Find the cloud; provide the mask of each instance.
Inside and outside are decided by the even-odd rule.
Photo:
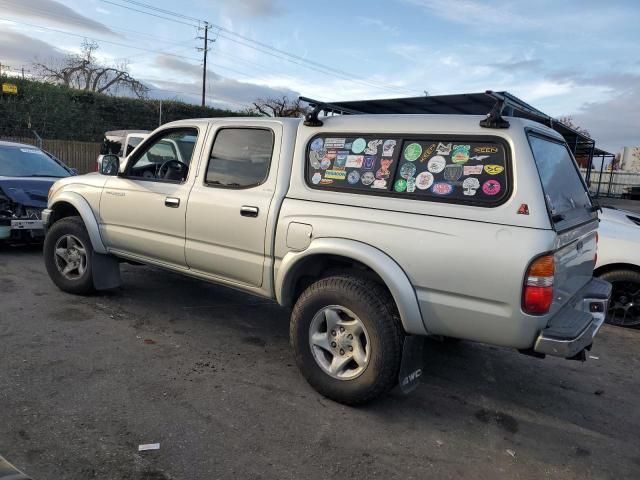
[[[258,17],[273,16],[282,13],[282,9],[276,0],[222,0],[219,2],[223,8],[237,14],[253,17]]]
[[[249,82],[244,82],[229,78],[208,69],[207,73],[209,93],[208,101],[235,109],[239,109],[248,106],[258,98],[266,98],[286,96],[293,99],[298,97],[300,93],[285,87],[272,86]],[[201,87],[200,78],[202,74],[202,67],[192,64],[180,59],[162,55],[156,58],[156,66],[164,70],[167,79],[175,77],[167,74],[168,70],[182,75],[180,80],[165,80],[151,79],[145,80],[147,84],[152,84],[159,88],[151,92],[153,96],[165,98],[182,97],[193,101],[199,99],[201,94]]]
[[[45,42],[25,35],[20,33],[4,29],[0,29],[0,48],[2,51],[2,60],[5,65],[11,65],[15,67],[31,63],[35,61],[45,62],[61,60],[66,54],[53,46]]]
[[[543,61],[539,59],[524,59],[522,60],[513,59],[501,62],[490,63],[486,66],[502,71],[509,73],[514,73],[527,72],[537,70],[541,68],[543,64]]]
[[[451,22],[482,27],[498,26],[502,28],[508,26],[511,28],[527,28],[535,26],[536,22],[530,17],[521,15],[511,10],[508,5],[493,5],[472,0],[457,0],[453,3],[449,0],[400,0],[405,3],[416,6],[423,9],[430,14],[444,19]]]
[[[396,35],[398,34],[398,29],[395,27],[390,25],[379,19],[362,16],[358,16],[356,19],[360,25],[367,26],[371,26],[376,27],[383,32],[390,33]]]
[[[44,20],[49,24],[55,24],[60,26],[71,27],[75,29],[80,28],[89,31],[114,35],[116,34],[105,25],[99,22],[84,16],[72,9],[54,0],[4,0],[2,5],[3,9],[3,14],[10,14],[30,20]]]

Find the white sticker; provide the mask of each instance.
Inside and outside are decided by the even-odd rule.
[[[346,161],[345,167],[348,168],[362,168],[364,157],[363,155],[348,155]]]
[[[432,173],[438,173],[442,172],[445,168],[446,164],[446,159],[441,156],[435,156],[430,159],[427,165],[428,171]]]
[[[368,155],[376,155],[378,150],[379,145],[380,145],[384,142],[381,140],[373,140],[369,141],[364,153]]]
[[[312,183],[316,185],[319,184],[320,180],[322,179],[322,175],[320,173],[316,172],[312,177]]]
[[[398,141],[394,140],[388,139],[390,140],[385,140],[383,145],[382,156],[385,157],[389,157],[393,156],[395,147],[397,142]]]
[[[433,184],[434,180],[434,176],[429,172],[422,172],[417,175],[415,182],[417,188],[421,190],[425,190],[429,188]]]
[[[481,187],[478,179],[474,177],[469,177],[463,181],[463,194],[469,196],[475,195],[477,190]]]
[[[374,181],[372,186],[371,188],[383,189],[387,188],[387,181],[383,179],[379,179]]]
[[[324,141],[324,147],[327,148],[341,148],[345,146],[345,143],[346,139],[344,138],[326,138]]]

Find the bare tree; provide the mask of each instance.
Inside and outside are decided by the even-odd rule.
[[[567,115],[556,118],[556,121],[582,134],[589,138],[591,138],[589,131],[577,125],[574,120],[572,116]]]
[[[258,99],[253,102],[253,106],[249,110],[250,113],[256,114],[269,117],[301,117],[308,113],[309,109],[308,107],[303,105],[300,99],[291,100],[286,95],[279,98],[274,98]]]
[[[116,94],[121,90],[141,98],[146,96],[148,89],[144,84],[131,76],[127,71],[128,65],[124,63],[112,66],[105,66],[96,59],[95,52],[100,48],[97,43],[85,40],[82,44],[82,53],[68,55],[57,65],[52,64],[35,63],[34,66],[40,77],[46,81],[62,84],[68,87],[91,92]]]

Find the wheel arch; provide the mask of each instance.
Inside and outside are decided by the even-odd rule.
[[[617,263],[611,263],[604,265],[600,266],[594,270],[594,276],[598,277],[606,273],[619,270],[630,270],[640,274],[640,266],[629,263],[619,262]]]
[[[79,194],[74,192],[62,192],[56,196],[50,204],[49,209],[51,213],[49,218],[48,227],[52,226],[56,221],[69,216],[81,216],[86,228],[95,253],[106,254],[107,250],[101,238],[98,223],[91,207],[85,198]]]
[[[306,250],[299,252],[288,252],[283,258],[275,274],[275,297],[282,306],[291,306],[305,287],[309,284],[337,270],[348,268],[355,269],[362,275],[377,281],[388,289],[396,304],[405,331],[410,334],[427,335],[427,330],[423,321],[415,291],[404,270],[390,257],[382,251],[366,243],[340,238],[320,238],[312,241]]]

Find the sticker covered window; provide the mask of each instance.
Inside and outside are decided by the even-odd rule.
[[[338,136],[329,135],[316,137],[309,143],[307,154],[307,180],[310,185],[318,187],[380,191],[389,191],[392,186],[392,181],[398,161],[400,139],[386,136]]]
[[[496,142],[417,140],[404,140],[401,149],[402,153],[399,159],[399,167],[393,183],[393,191],[398,194],[423,198],[443,199],[479,203],[499,203],[505,196],[508,189],[506,170],[506,155],[504,146]]]

